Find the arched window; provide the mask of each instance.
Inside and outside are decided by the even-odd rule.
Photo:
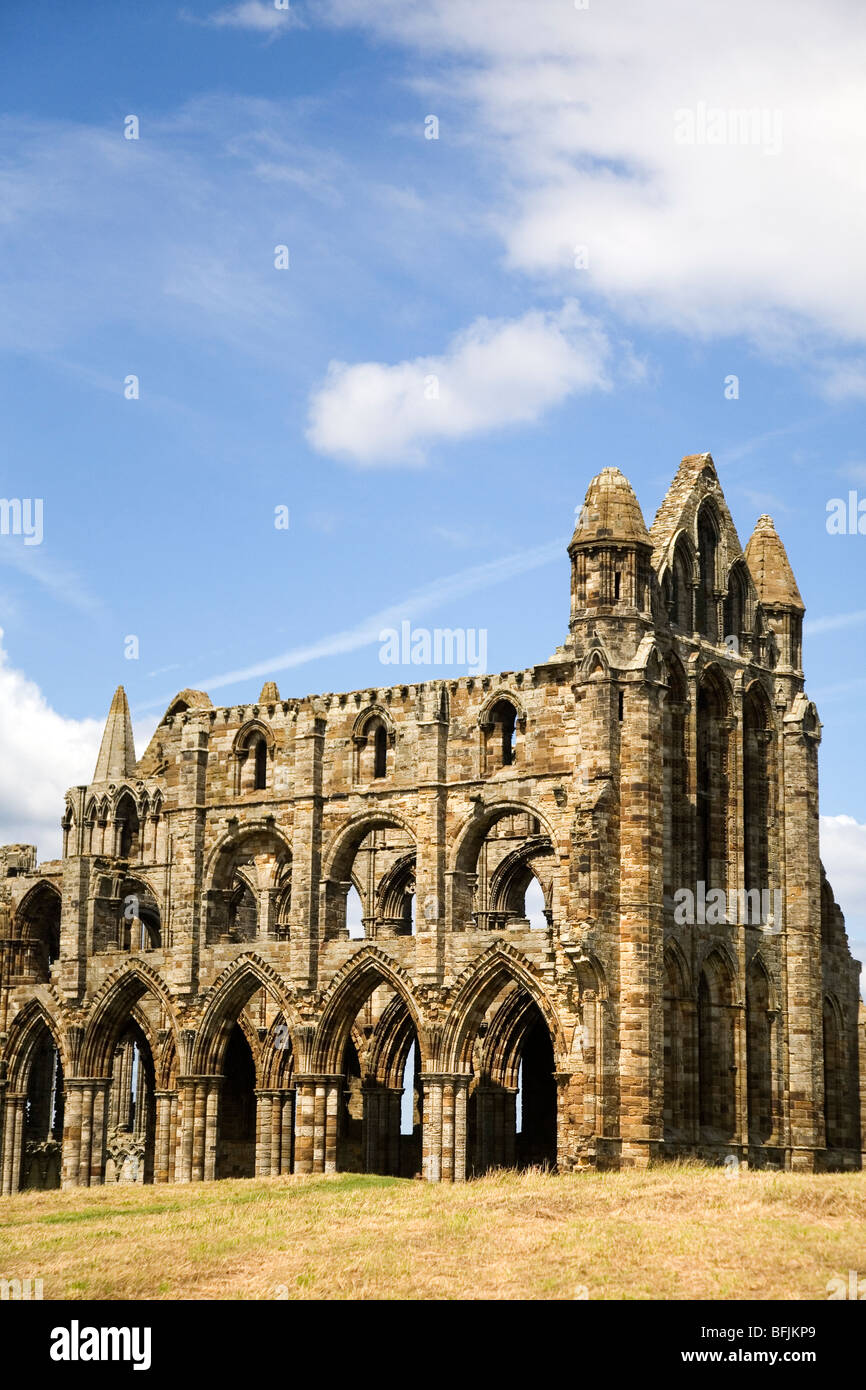
[[[115,812],[116,838],[116,852],[119,857],[125,859],[136,859],[140,858],[139,845],[139,834],[140,828],[138,812],[132,797],[129,793],[124,793],[119,800]]]
[[[724,608],[724,638],[736,637],[738,651],[745,632],[746,620],[746,586],[742,567],[739,563],[732,566],[729,576],[728,587]]]
[[[384,778],[387,773],[387,730],[380,720],[376,725],[374,737],[374,778]]]
[[[772,1012],[770,1008],[769,981],[760,961],[752,961],[747,973],[746,986],[747,1084],[749,1140],[753,1143],[765,1143],[770,1140],[774,1127]]]
[[[743,767],[744,869],[746,890],[769,891],[771,874],[770,827],[773,819],[774,743],[771,715],[767,699],[756,684],[746,692],[743,705]]]
[[[714,644],[719,641],[716,591],[717,587],[717,561],[719,542],[719,528],[712,508],[705,504],[699,513],[698,524],[699,580],[697,595],[697,630]]]
[[[240,794],[266,790],[268,786],[269,761],[272,755],[271,740],[261,724],[254,724],[242,730],[237,739],[234,752],[237,761],[236,782],[236,793]]]
[[[718,957],[710,957],[701,973],[698,998],[698,1038],[700,1105],[700,1122],[706,1140],[729,1140],[735,1132],[735,1064],[734,1017],[730,971]]]
[[[693,630],[693,594],[692,577],[693,569],[689,546],[684,537],[680,537],[675,549],[672,576],[670,617],[673,624],[681,630],[690,634]]]
[[[346,899],[346,925],[347,933],[350,939],[364,939],[365,931],[363,916],[363,907],[360,896],[356,887],[352,885],[348,891]]]
[[[389,765],[389,753],[393,740],[385,719],[378,713],[372,712],[357,724],[354,736],[355,750],[355,779],[360,782],[386,778],[392,769]]]
[[[264,790],[267,786],[267,759],[268,753],[266,741],[260,736],[255,745],[254,755],[255,763],[254,790]]]
[[[696,836],[697,880],[705,884],[707,891],[714,889],[727,890],[728,864],[729,754],[728,700],[723,680],[711,670],[701,681],[698,693],[697,722],[697,817]]]
[[[512,766],[516,761],[516,745],[517,711],[512,701],[503,698],[495,702],[489,714],[487,724],[486,748],[488,772],[493,772],[499,767]]]

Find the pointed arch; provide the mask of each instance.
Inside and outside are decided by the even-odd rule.
[[[249,952],[238,957],[224,970],[211,987],[202,1003],[192,1051],[191,1070],[198,1074],[219,1074],[230,1033],[249,1002],[262,989],[269,997],[276,1016],[271,1023],[272,1030],[282,1016],[290,1032],[297,1031],[301,1022],[293,997],[285,988],[278,972],[259,955]]]
[[[377,986],[385,984],[403,999],[417,1035],[423,1065],[429,1059],[429,1043],[426,1026],[408,974],[401,966],[379,949],[368,945],[361,948],[335,976],[325,996],[312,1044],[311,1072],[334,1074],[340,1072],[345,1047],[358,1012]]]
[[[671,551],[670,620],[672,625],[681,631],[691,635],[694,629],[694,596],[698,581],[697,559],[693,542],[687,532],[681,530],[672,542]]]
[[[736,973],[727,951],[716,944],[707,953],[700,971],[698,989],[698,1058],[700,1121],[703,1138],[710,1142],[728,1142],[735,1133],[736,1117],[735,1075],[737,1050],[736,1046],[734,1000],[734,984]]]
[[[559,1059],[567,1058],[568,1050],[563,1030],[556,1010],[528,961],[522,954],[505,943],[497,942],[471,964],[456,983],[449,1012],[442,1027],[441,1052],[441,1069],[449,1073],[469,1070],[475,1037],[487,1010],[501,992],[510,985],[524,989],[537,1006],[549,1030],[555,1056]]]
[[[160,1011],[161,1027],[169,1027],[177,1050],[179,1046],[179,1032],[171,992],[160,975],[139,958],[134,958],[110,974],[96,995],[87,1015],[79,1065],[80,1075],[92,1077],[110,1077],[112,1056],[118,1039],[136,1004],[147,994],[151,995]]]
[[[65,1075],[69,1076],[70,1064],[65,1027],[58,1009],[50,1007],[44,998],[37,997],[28,1001],[16,1015],[9,1026],[6,1046],[8,1083],[11,1091],[26,1092],[33,1058],[47,1030],[59,1054]]]

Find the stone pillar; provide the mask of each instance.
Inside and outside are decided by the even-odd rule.
[[[817,754],[821,725],[813,729],[791,712],[784,720],[784,795],[785,881],[783,895],[783,938],[786,969],[789,1137],[791,1167],[805,1171],[814,1170],[816,1150],[824,1147],[823,1000],[821,961]]]
[[[271,1090],[255,1089],[256,1103],[255,1176],[264,1177],[271,1175],[272,1119],[273,1094]]]
[[[281,1175],[293,1173],[293,1143],[295,1092],[293,1088],[280,1093],[282,1097],[281,1114],[280,1164],[279,1171]]]
[[[620,781],[620,1006],[619,1010],[621,1159],[624,1166],[646,1166],[663,1139],[664,1042],[663,1001],[663,919],[662,896],[663,864],[662,766],[658,751],[662,742],[662,686],[645,681],[626,685],[620,729],[619,777]]]
[[[221,1094],[223,1077],[216,1075],[201,1079],[201,1086],[205,1093],[204,1155],[203,1180],[212,1181],[217,1178],[217,1153],[219,1133]]]
[[[82,1088],[75,1079],[68,1079],[65,1086],[64,1103],[64,1128],[62,1142],[62,1187],[66,1189],[79,1185],[82,1104]]]
[[[178,1147],[179,1155],[177,1181],[186,1183],[192,1180],[194,1100],[195,1096],[195,1080],[191,1077],[180,1077],[179,1082],[179,1106]]]
[[[203,1074],[180,1078],[182,1100],[181,1123],[181,1172],[178,1177],[179,1181],[215,1180],[219,1123],[220,1090],[223,1078],[218,1075]]]
[[[307,1075],[298,1075],[295,1080],[296,1099],[295,1114],[295,1173],[327,1173],[336,1172],[337,1138],[340,1098],[345,1083],[342,1075]]]
[[[24,1137],[24,1125],[26,1105],[26,1094],[12,1092],[6,1095],[2,1156],[2,1175],[0,1175],[0,1195],[6,1196],[18,1191],[20,1187]]]
[[[469,1074],[422,1074],[420,1078],[423,1097],[423,1174],[428,1181],[466,1181],[467,1171],[466,1115],[469,1080]]]
[[[172,1103],[174,1099],[174,1093],[170,1091],[155,1091],[154,1095],[156,1111],[154,1145],[154,1183],[166,1183],[170,1181],[170,1163],[172,1119]]]
[[[107,1078],[71,1078],[66,1084],[65,1126],[63,1139],[62,1186],[67,1187],[101,1185],[104,1180],[104,1171],[107,1109],[109,1082]]]
[[[93,1081],[93,1096],[90,1151],[91,1155],[90,1176],[90,1185],[95,1186],[104,1183],[105,1151],[107,1124],[108,1093],[110,1083],[106,1078]]]

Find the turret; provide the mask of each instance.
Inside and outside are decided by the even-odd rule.
[[[638,501],[629,482],[617,468],[607,467],[591,481],[569,548],[572,565],[571,609],[571,631],[580,619],[590,616],[650,616],[650,566],[652,545]]]
[[[779,651],[779,666],[800,672],[802,664],[802,629],[805,610],[784,546],[775,528],[772,518],[766,514],[759,517],[745,551],[745,559],[770,627],[775,635]]]

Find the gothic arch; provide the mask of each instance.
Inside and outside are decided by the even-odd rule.
[[[711,1142],[727,1142],[734,1136],[736,1124],[736,1101],[734,1077],[738,1054],[736,1033],[735,990],[736,971],[732,964],[729,952],[720,944],[716,944],[706,953],[700,969],[698,988],[698,1061],[700,1122],[704,1138]]]
[[[286,835],[270,820],[259,820],[227,831],[218,840],[208,855],[203,876],[204,891],[219,887],[225,887],[229,860],[241,852],[249,853],[251,844],[258,843],[263,850],[271,849],[278,844],[288,859],[292,858],[291,844]]]
[[[697,558],[693,541],[686,531],[682,530],[675,535],[670,548],[670,620],[672,625],[691,635],[694,629],[694,595],[698,580]]]
[[[347,881],[355,854],[363,841],[373,829],[397,828],[405,832],[411,839],[413,845],[417,845],[417,837],[410,823],[401,815],[390,810],[386,811],[366,811],[354,817],[332,835],[323,857],[322,880]]]
[[[354,955],[335,976],[325,996],[313,1039],[310,1069],[313,1073],[336,1074],[341,1070],[344,1049],[357,1013],[379,983],[388,985],[402,998],[410,1015],[417,1037],[423,1066],[429,1054],[427,1031],[407,972],[377,947],[364,946]]]
[[[211,987],[203,1002],[192,1050],[191,1071],[198,1074],[216,1074],[220,1071],[229,1035],[249,1002],[260,989],[264,990],[292,1034],[300,1025],[300,1017],[276,970],[255,953],[246,953],[234,960],[221,974]]]
[[[59,1013],[49,1008],[43,999],[37,998],[31,1000],[17,1013],[9,1026],[7,1049],[9,1090],[22,1093],[26,1091],[33,1057],[41,1042],[46,1028],[58,1051],[65,1076],[70,1075],[70,1063],[65,1029]]]
[[[378,1084],[393,1088],[401,1087],[407,1058],[416,1037],[415,1025],[407,1003],[402,993],[396,993],[384,1011],[375,1030],[366,1059],[365,1068],[367,1077]]]
[[[527,960],[521,953],[504,943],[497,942],[471,964],[456,983],[449,1012],[442,1029],[440,1067],[445,1072],[466,1072],[470,1068],[473,1042],[486,1010],[508,983],[512,983],[526,991],[538,1008],[550,1033],[555,1057],[563,1060],[569,1055],[565,1037],[555,1009]]]
[[[51,964],[59,957],[62,899],[60,891],[54,883],[47,879],[41,879],[29,889],[16,908],[11,927],[12,938],[19,944],[13,947],[13,961],[16,974],[45,981],[49,980]]]
[[[81,1076],[100,1077],[111,1077],[111,1060],[115,1045],[139,1000],[148,992],[152,995],[169,1027],[177,1047],[179,1042],[178,1029],[171,993],[160,975],[144,962],[137,958],[128,962],[109,976],[95,997],[88,1012],[79,1066]]]
[[[512,799],[488,803],[474,810],[465,818],[452,840],[448,866],[450,871],[472,871],[482,843],[492,826],[499,820],[510,815],[526,815],[538,821],[556,853],[556,835],[547,817],[530,803]]]

